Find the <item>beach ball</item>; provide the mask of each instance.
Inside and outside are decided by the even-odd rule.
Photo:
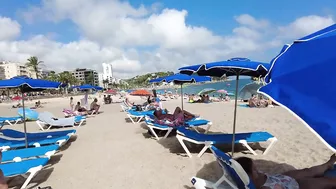
[[[38,119],[38,115],[39,115],[37,111],[27,108],[25,108],[25,114],[26,120],[32,121],[36,121]],[[18,115],[22,117],[23,117],[23,108],[19,108],[18,111]]]

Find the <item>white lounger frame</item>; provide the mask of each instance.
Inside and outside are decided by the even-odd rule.
[[[13,125],[18,124],[16,123],[22,122],[22,118],[17,118],[19,119],[14,120],[16,121],[12,120],[13,121],[6,120],[3,122],[5,122],[12,126]],[[15,123],[12,123],[13,122]]]
[[[192,155],[184,142],[185,141],[187,141],[196,144],[202,144],[204,145],[203,149],[199,152],[197,156],[200,157],[202,156],[211,145],[213,145],[213,142],[211,141],[204,141],[206,142],[201,141],[197,141],[193,139],[188,138],[178,131],[176,137],[183,148],[189,157],[192,158]],[[277,138],[275,137],[271,137],[273,138],[269,138],[266,142],[271,142],[263,153],[263,155],[266,155],[277,141]],[[257,154],[250,146],[247,142],[246,140],[240,140],[239,143],[246,147],[253,155],[257,155]]]
[[[12,177],[21,176],[26,179],[24,183],[23,184],[20,189],[23,189],[27,187],[30,182],[38,172],[42,170],[43,166],[42,165],[38,165],[40,166],[30,168],[25,174],[17,175],[13,175],[9,177]],[[42,157],[45,157],[49,159],[56,153],[56,150],[52,150],[54,151],[50,151],[46,152],[44,156],[40,156]],[[23,160],[19,157],[17,157],[12,160],[15,162],[19,162]]]
[[[174,128],[172,127],[167,127],[169,126],[162,128],[164,127],[158,127],[150,123],[145,122],[147,123],[146,124],[150,131],[155,137],[157,140],[161,140],[160,139],[154,129],[157,129],[163,131],[167,131],[167,133],[161,138],[167,138],[171,132]],[[206,125],[202,125],[196,126],[190,125],[190,128],[194,129],[197,132],[199,132],[197,128],[198,127],[207,126],[207,127],[204,133],[207,133],[211,127],[212,126],[212,122],[208,122]],[[146,118],[147,120],[147,117]]]
[[[133,115],[129,113],[127,113],[128,118],[132,121],[133,124],[138,123],[140,123],[145,117],[145,115]]]
[[[49,128],[56,127],[61,127],[63,128],[67,126],[52,125],[47,124],[49,123],[42,122],[44,121],[37,120],[36,122],[38,126],[39,126],[42,131],[49,130],[51,129]],[[74,122],[74,124],[72,125],[68,125],[74,127],[76,126],[74,125],[78,124],[79,125],[75,127],[78,127],[80,127],[85,120],[86,122],[86,119],[84,118],[78,123],[79,122]],[[45,125],[49,125],[49,126],[48,128],[44,129],[44,127]]]

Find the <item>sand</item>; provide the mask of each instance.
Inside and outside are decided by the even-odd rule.
[[[87,124],[77,129],[77,138],[74,139],[50,160],[51,163],[30,182],[29,188],[37,188],[37,186],[50,186],[54,189],[83,189],[108,188],[167,189],[192,188],[190,177],[196,176],[210,180],[215,180],[221,176],[222,172],[209,150],[200,159],[195,155],[201,147],[193,145],[193,158],[188,158],[175,137],[172,137],[158,141],[148,136],[144,124],[134,124],[127,122],[125,113],[121,111],[120,103],[115,103],[108,105],[102,105],[101,109],[103,113],[87,119]],[[260,131],[267,131],[277,137],[278,141],[267,155],[262,155],[262,150],[256,150],[258,155],[254,156],[242,148],[236,153],[236,157],[244,155],[256,159],[262,171],[273,173],[280,173],[288,170],[308,167],[326,161],[332,152],[325,147],[304,125],[282,107],[259,109],[254,109],[239,107],[238,112],[237,132]],[[232,132],[233,112],[234,102],[220,102],[208,104],[184,104],[185,109],[213,122],[211,132]],[[39,112],[48,111],[59,117],[63,117],[61,110],[69,104],[68,98],[43,99],[45,107],[38,110]],[[7,116],[16,115],[16,109],[11,109],[9,104],[1,104],[0,109],[0,115]],[[176,106],[180,106],[180,99],[163,102],[164,107],[172,112]],[[39,131],[35,122],[28,122],[27,127],[29,132]],[[4,128],[23,130],[23,123],[12,126],[5,126]],[[9,182],[11,187],[20,184],[23,179],[17,178]],[[221,146],[221,149],[229,151],[231,145]],[[145,101],[137,97],[131,99],[140,102]],[[74,97],[76,101],[82,97]]]

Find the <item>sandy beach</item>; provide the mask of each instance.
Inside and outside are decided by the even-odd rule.
[[[192,145],[193,158],[189,158],[185,153],[175,137],[171,137],[157,141],[148,135],[145,123],[133,124],[126,119],[126,114],[122,112],[119,102],[107,105],[102,104],[101,109],[103,113],[87,119],[87,123],[77,129],[77,136],[50,160],[50,164],[33,179],[28,188],[33,188],[50,186],[54,189],[84,189],[105,188],[170,189],[174,188],[178,189],[193,188],[189,178],[195,176],[214,181],[223,173],[209,150],[200,159],[195,155],[202,146]],[[238,148],[235,157],[242,156],[247,156],[257,160],[263,171],[274,173],[280,173],[287,170],[309,167],[326,161],[332,153],[298,120],[284,109],[280,107],[260,109],[255,109],[239,107],[238,112],[237,132],[266,131],[277,137],[278,141],[267,155],[262,155],[262,150],[257,150],[258,156],[251,155],[245,148]],[[219,102],[207,104],[184,104],[185,109],[213,122],[210,132],[219,132],[232,133],[233,112],[234,102]],[[68,107],[69,98],[43,99],[45,108],[38,109],[39,112],[48,111],[59,117],[64,117],[62,109]],[[8,105],[0,105],[0,116],[11,116],[16,115],[17,109],[13,109]],[[176,106],[180,106],[180,99],[163,101],[164,108],[173,111]],[[37,132],[39,128],[35,122],[27,122],[28,132]],[[12,187],[24,181],[19,177],[8,183]],[[23,130],[23,123],[12,126],[5,126],[4,128]],[[131,97],[133,101],[140,103],[145,101],[138,97]],[[229,152],[231,145],[219,146],[223,150]],[[256,145],[254,149],[261,149]],[[77,96],[75,101],[82,97]],[[261,147],[266,146],[262,142]],[[115,101],[120,99],[114,98]]]

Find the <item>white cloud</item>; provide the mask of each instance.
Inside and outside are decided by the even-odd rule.
[[[279,27],[281,38],[290,38],[290,39],[302,37],[309,34],[324,28],[331,25],[335,23],[335,22],[331,16],[326,16],[326,17],[314,15],[310,15],[308,16],[300,17],[288,25],[286,26]]]
[[[269,26],[269,22],[267,20],[263,20],[263,19],[258,20],[250,15],[246,14],[243,14],[235,17],[236,21],[242,25],[244,25],[254,28],[264,28],[268,26]]]
[[[18,35],[19,37],[21,26],[20,28],[20,24],[16,21],[11,20],[10,18],[2,17],[0,15],[0,41],[4,40],[8,40],[16,38]]]
[[[1,39],[1,30],[0,34],[0,60],[7,60],[25,62],[29,56],[35,55],[45,62],[47,68],[51,68],[57,71],[61,70],[79,68],[91,68],[101,70],[101,62],[108,62],[113,64],[115,76],[128,77],[148,72],[161,71],[175,71],[182,66],[226,59],[233,57],[246,57],[262,61],[269,61],[276,54],[266,54],[271,49],[276,49],[275,53],[279,51],[283,43],[284,38],[279,37],[288,35],[286,41],[292,33],[290,29],[295,28],[297,35],[317,29],[330,23],[329,17],[320,17],[325,19],[319,19],[315,16],[310,16],[299,18],[291,24],[281,27],[273,25],[266,19],[257,19],[250,15],[244,14],[234,18],[238,24],[237,28],[232,28],[232,34],[221,36],[216,34],[207,28],[200,26],[194,26],[186,24],[186,18],[188,14],[187,10],[166,9],[160,10],[160,4],[154,4],[148,7],[143,6],[133,7],[128,3],[114,0],[43,0],[41,7],[34,7],[22,13],[27,22],[34,24],[40,24],[40,22],[59,22],[66,20],[72,21],[81,33],[80,40],[67,43],[62,43],[55,40],[48,34],[35,36],[27,40],[14,41],[14,39],[18,34],[6,37],[6,41]],[[310,24],[304,24],[308,17]],[[8,19],[13,23],[17,22]]]

